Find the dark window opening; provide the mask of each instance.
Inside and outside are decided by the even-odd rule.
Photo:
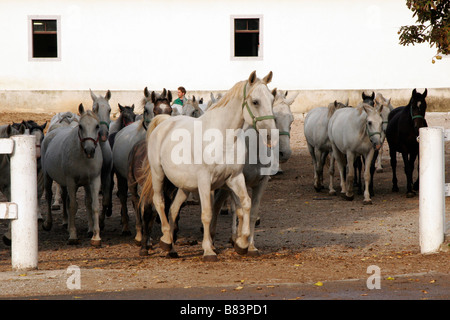
[[[32,20],[33,52],[33,58],[58,58],[57,33],[57,20]]]
[[[235,57],[258,57],[260,41],[259,43],[260,33],[259,19],[235,19],[235,23],[234,46],[235,51],[234,53]]]

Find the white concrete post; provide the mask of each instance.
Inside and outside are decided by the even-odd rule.
[[[444,132],[443,128],[435,127],[428,127],[426,128],[420,128],[419,133],[420,140],[419,145],[419,166],[420,164],[419,175],[420,186],[419,195],[419,226],[421,254],[438,252],[444,240],[445,212],[445,171]]]
[[[13,270],[24,270],[37,269],[38,259],[38,232],[37,209],[37,176],[36,153],[36,137],[33,135],[20,135],[11,137],[14,142],[14,149],[12,154],[10,163],[11,169],[11,202],[16,203],[18,210],[18,215],[17,219],[11,220],[11,238],[12,266]]]

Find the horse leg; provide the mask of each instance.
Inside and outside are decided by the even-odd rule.
[[[308,145],[308,149],[310,153],[312,159],[314,174],[314,188],[316,191],[320,191],[319,181],[318,176],[318,168],[317,170],[318,162],[316,156],[315,150],[313,146],[309,144]]]
[[[383,171],[382,162],[383,146],[379,149],[378,154],[378,155],[375,162],[376,172],[378,173],[382,173]]]
[[[100,212],[99,197],[99,193],[101,186],[101,177],[99,176],[94,179],[89,187],[90,195],[90,200],[91,206],[89,207],[91,215],[91,219],[93,220],[93,234],[90,242],[92,246],[97,247],[101,246],[100,227]]]
[[[264,178],[256,187],[252,188],[251,206],[250,217],[250,232],[249,243],[248,254],[254,256],[260,255],[258,251],[254,244],[254,235],[256,223],[259,217],[259,209],[262,197],[267,186],[269,178],[269,176],[264,176]]]
[[[120,200],[121,206],[121,214],[122,234],[123,236],[127,236],[131,235],[131,230],[130,232],[128,223],[129,219],[127,205],[128,188],[128,184],[126,179],[117,174],[116,177],[117,177],[118,189],[117,194]]]
[[[347,189],[345,181],[346,181],[345,171],[346,163],[345,157],[333,144],[333,156],[336,160],[340,176],[341,194],[345,194]]]
[[[370,197],[371,193],[370,192],[370,186],[372,181],[372,177],[374,170],[374,164],[373,162],[375,150],[371,148],[369,152],[366,156],[365,159],[364,182],[365,182],[364,197],[363,204],[372,204],[372,201]],[[373,189],[373,184],[372,187]]]
[[[348,151],[346,155],[347,155],[348,171],[346,179],[346,187],[347,187],[345,195],[345,199],[351,201],[354,199],[353,187],[355,170],[354,164],[355,158],[354,154],[352,152]]]
[[[374,154],[371,162],[370,169],[370,179],[369,188],[370,196],[373,196],[374,194],[373,181],[374,174],[376,170],[376,162],[380,155],[378,150],[374,150]],[[378,173],[378,170],[377,171]]]
[[[69,207],[69,214],[68,225],[69,237],[68,244],[71,245],[75,245],[79,243],[79,241],[77,235],[76,227],[75,222],[75,216],[77,212],[78,206],[76,198],[77,188],[75,185],[69,185],[71,186],[67,186]]]
[[[160,239],[160,245],[161,249],[166,251],[170,251],[172,247],[170,232],[170,227],[169,222],[165,213],[165,204],[163,192],[164,175],[161,169],[158,175],[152,171],[152,176],[153,198],[153,203],[160,219],[161,225],[161,229],[162,235]]]
[[[151,245],[149,245],[150,233],[157,213],[154,212],[152,206],[149,204],[145,204],[138,208],[139,211],[137,215],[141,215],[142,225],[142,237],[140,241],[141,247],[139,254],[141,256],[148,256],[148,250],[151,249]]]
[[[355,174],[353,180],[354,180],[353,185],[353,186],[357,186],[358,190],[358,194],[362,194],[362,179],[361,175],[362,169],[362,158],[361,156],[357,156],[353,164]]]
[[[397,162],[397,158],[396,160],[397,153],[394,149],[390,147],[390,162],[392,170],[392,176],[393,174],[392,182],[393,186],[392,188],[392,192],[399,192],[398,183],[396,172]]]
[[[177,226],[177,219],[179,212],[181,206],[187,198],[189,194],[189,193],[179,188],[174,199],[173,200],[172,204],[170,206],[169,217],[169,223],[171,240],[170,240],[172,244],[174,244],[174,236]],[[169,253],[169,257],[178,257],[178,255],[175,250],[173,245]]]
[[[247,253],[249,244],[248,239],[250,235],[250,218],[251,200],[248,194],[243,173],[242,173],[226,181],[227,185],[234,193],[239,199],[239,203],[236,203],[236,213],[238,217],[239,221],[239,230],[238,235],[235,242],[235,249],[239,254],[243,254]]]
[[[229,198],[230,194],[229,190],[223,189],[217,189],[214,195],[214,199],[212,213],[212,218],[210,227],[210,231],[212,239],[214,240],[216,234],[217,218],[223,206]]]
[[[50,231],[52,227],[52,221],[53,223],[52,214],[52,203],[51,205],[52,199],[52,185],[53,181],[52,180],[48,174],[45,174],[44,180],[45,190],[45,197],[47,204],[47,213],[46,218],[42,225],[43,229],[47,231]]]
[[[418,175],[416,180],[413,185],[413,191],[419,191],[419,172],[420,167],[419,158],[417,157],[417,153],[414,153],[414,159],[413,159],[411,167],[412,167],[412,176],[414,172],[414,164],[416,157],[418,162],[417,168],[418,166]]]
[[[330,155],[329,174],[329,195],[333,195],[332,196],[336,195],[336,191],[334,188],[334,182],[335,164],[335,159],[333,154],[331,151]]]
[[[65,187],[61,187],[61,199],[63,206],[63,227],[66,228],[68,227],[68,209],[70,206],[70,200],[68,196],[67,188]]]
[[[53,203],[51,206],[51,209],[54,210],[58,210],[60,209],[61,193],[61,187],[59,184],[55,183],[55,195]]]
[[[214,250],[210,229],[212,218],[212,202],[213,200],[211,194],[210,178],[209,175],[206,177],[199,177],[198,188],[201,207],[201,219],[203,227],[203,236],[202,247],[204,251],[203,256],[203,261],[213,262],[218,260],[217,255]]]
[[[406,194],[407,198],[412,198],[415,194],[412,189],[412,176],[413,166],[411,169],[411,164],[410,157],[407,152],[403,152],[402,155],[404,163],[404,169],[406,177],[406,190],[407,188]]]
[[[323,169],[325,165],[327,157],[329,153],[329,152],[324,151],[326,152],[319,152],[321,153],[320,155],[318,169],[318,177],[319,181],[320,189],[323,189]]]

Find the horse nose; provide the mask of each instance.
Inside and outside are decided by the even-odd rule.
[[[84,148],[84,151],[87,157],[88,158],[90,159],[94,157],[95,153],[95,147],[89,146],[88,146]]]

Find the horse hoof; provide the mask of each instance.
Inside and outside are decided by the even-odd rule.
[[[376,171],[376,173],[383,173],[383,168],[377,168]]]
[[[259,250],[249,250],[247,253],[248,256],[251,257],[259,257],[260,255],[260,254]]]
[[[372,205],[372,201],[370,200],[364,200],[363,203],[365,205]]]
[[[218,255],[204,255],[203,258],[203,262],[217,262],[219,260],[217,256]]]
[[[174,251],[170,251],[166,256],[168,258],[179,258],[179,257],[178,253]]]
[[[323,187],[321,186],[314,186],[314,188],[316,192],[320,192],[321,191]]]
[[[51,208],[51,210],[60,210],[60,205],[52,205]]]
[[[141,249],[139,252],[139,256],[148,256],[149,254],[147,249]]]
[[[354,199],[354,195],[349,196],[346,194],[342,194],[343,199],[347,200],[348,201],[353,201]]]
[[[234,248],[236,252],[240,255],[246,255],[248,252],[248,248],[243,248],[239,247],[235,242]]]
[[[255,223],[255,227],[259,226],[261,222],[260,219],[261,218],[258,218]]]
[[[69,239],[68,242],[69,245],[78,245],[79,243],[79,239]]]
[[[329,191],[329,195],[332,196],[336,196],[337,195],[336,191],[332,190],[334,191]]]
[[[142,245],[141,241],[135,239],[134,242],[136,246],[141,247]]]
[[[122,231],[121,235],[127,237],[132,235],[131,232],[132,231],[127,230],[123,230],[125,231]]]
[[[407,198],[411,198],[415,197],[416,194],[413,192],[408,192],[406,195]]]
[[[392,192],[399,192],[399,188],[395,186],[393,187],[392,188]]]
[[[96,247],[101,247],[101,240],[92,240],[90,241],[91,245],[91,246]]]
[[[161,239],[160,244],[160,248],[164,251],[171,251],[172,249],[172,244],[168,244],[164,242]]]
[[[220,215],[228,215],[229,213],[228,209],[223,209],[220,211]]]

